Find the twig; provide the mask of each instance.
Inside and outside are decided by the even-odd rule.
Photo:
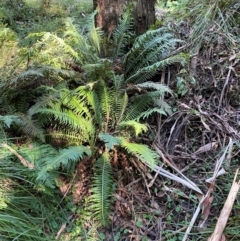
[[[226,225],[235,200],[240,188],[240,181],[236,182],[237,174],[238,176],[238,170],[240,169],[237,169],[233,182],[232,186],[229,193],[228,197],[226,201],[219,217],[214,231],[208,240],[209,241],[218,241],[223,239],[221,239],[223,231]]]
[[[218,112],[217,112],[219,115],[219,111],[222,103],[223,97],[226,87],[228,84],[232,69],[232,63],[229,67],[229,69],[228,74],[223,87],[220,98],[218,108]]]
[[[73,218],[73,215],[70,215],[67,219],[67,221],[66,223],[63,224],[59,230],[55,238],[55,240],[58,240],[63,232],[65,231],[67,224],[67,223],[68,222]]]
[[[18,158],[23,165],[24,166],[30,168],[28,169],[33,169],[35,168],[34,164],[31,163],[24,158],[16,151],[8,145],[5,143],[1,143],[0,146],[7,149]]]
[[[227,152],[231,147],[233,143],[231,138],[230,138],[228,146],[227,145],[226,149],[220,158],[217,162],[215,166],[215,168],[212,179],[212,182],[207,192],[204,196],[202,196],[201,200],[192,218],[190,223],[182,240],[182,241],[186,241],[191,230],[200,212],[202,206],[202,212],[204,215],[204,219],[200,226],[201,227],[203,226],[207,219],[210,211],[211,203],[213,199],[213,198],[211,195],[212,192],[215,184],[216,179],[223,161],[225,159]]]

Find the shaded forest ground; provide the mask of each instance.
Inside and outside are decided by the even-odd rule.
[[[213,197],[213,201],[202,204],[206,211],[199,215],[189,236],[188,240],[207,240],[213,230],[222,207],[227,197],[235,173],[240,164],[240,82],[240,57],[239,26],[230,26],[227,32],[224,28],[220,28],[215,19],[208,25],[204,27],[204,34],[196,41],[193,32],[197,29],[195,24],[199,20],[190,15],[178,22],[173,21],[172,12],[168,9],[163,11],[157,24],[164,24],[169,25],[177,37],[186,42],[181,51],[190,53],[191,57],[188,64],[183,67],[176,65],[167,67],[154,77],[154,81],[163,83],[169,86],[174,92],[173,96],[167,96],[167,101],[173,109],[173,113],[167,117],[160,115],[148,119],[149,131],[141,137],[143,142],[149,145],[158,152],[163,161],[163,167],[174,174],[178,172],[183,174],[199,187],[204,195],[210,190],[206,180],[212,177],[217,162],[222,158],[224,159],[221,167],[227,172],[217,178],[213,191],[209,197]],[[120,155],[112,165],[114,170],[117,187],[114,196],[115,200],[111,215],[111,225],[106,229],[97,229],[90,219],[81,222],[83,214],[80,207],[91,191],[90,186],[92,174],[91,162],[87,159],[79,163],[75,175],[71,180],[60,178],[60,189],[64,198],[71,195],[76,208],[67,223],[69,228],[59,229],[63,240],[88,240],[96,238],[95,240],[160,240],[176,241],[182,239],[191,219],[199,204],[199,200],[195,192],[185,186],[160,175],[134,159],[129,160],[128,156]],[[46,19],[47,25],[43,26],[42,20],[33,24],[29,18],[16,20],[14,16],[5,17],[5,22],[12,26],[14,30],[26,36],[25,29],[30,32],[36,27],[35,31],[41,31],[45,30],[54,31],[58,28],[63,14],[73,14],[71,7],[59,8],[50,7],[41,9],[43,15],[47,10]],[[240,240],[240,200],[238,195],[235,202],[224,233],[227,240]],[[85,19],[86,6],[84,6],[74,13],[80,18]],[[229,13],[226,9],[222,12],[225,19]],[[71,224],[78,235],[74,236]],[[239,5],[231,11],[239,11]],[[23,45],[29,44],[23,41]]]

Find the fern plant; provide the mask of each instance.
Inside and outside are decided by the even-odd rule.
[[[36,184],[53,188],[56,171],[61,167],[68,169],[71,163],[75,163],[87,155],[91,157],[95,164],[90,207],[95,214],[98,221],[103,225],[107,225],[113,187],[113,180],[111,166],[111,152],[120,147],[130,155],[135,157],[151,166],[157,161],[158,157],[148,146],[138,143],[137,138],[142,132],[147,131],[147,126],[141,121],[154,113],[168,114],[172,111],[170,107],[164,100],[164,95],[171,92],[167,86],[151,81],[151,77],[159,70],[167,65],[175,63],[184,63],[186,57],[182,55],[171,55],[175,45],[181,43],[165,28],[149,31],[145,34],[136,38],[134,42],[129,40],[134,37],[130,32],[133,20],[130,6],[125,12],[118,27],[113,35],[109,37],[104,36],[102,32],[94,26],[94,14],[84,30],[80,31],[71,18],[66,20],[66,31],[60,36],[50,33],[43,33],[35,34],[29,37],[38,37],[39,41],[32,46],[31,50],[24,49],[20,51],[26,62],[27,69],[4,84],[5,89],[11,85],[12,96],[9,100],[4,95],[1,100],[5,107],[0,109],[5,113],[3,108],[12,109],[11,115],[2,115],[2,120],[7,126],[19,128],[33,143],[37,142],[37,147],[32,150],[21,148],[18,154],[34,165],[32,172]],[[30,96],[27,86],[31,86]],[[8,153],[10,149],[3,145]],[[14,103],[17,97],[19,104]],[[131,46],[130,51],[126,50]]]

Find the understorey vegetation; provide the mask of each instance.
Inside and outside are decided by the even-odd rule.
[[[89,1],[60,1],[8,0],[0,2],[0,47],[1,51],[0,70],[0,240],[173,240],[207,240],[213,231],[232,184],[235,173],[239,165],[240,129],[240,69],[239,65],[240,57],[240,6],[238,1],[204,1],[196,5],[193,0],[181,1],[160,1],[156,3],[157,22],[144,34],[137,37],[133,30],[134,18],[131,4],[127,6],[114,32],[108,36],[96,26],[94,20],[97,12]],[[227,240],[239,240],[239,194],[237,196],[222,236]]]

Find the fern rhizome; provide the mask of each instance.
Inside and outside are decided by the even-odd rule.
[[[80,29],[73,19],[69,18],[65,20],[65,30],[60,34],[45,32],[32,34],[27,37],[36,41],[31,47],[16,49],[17,40],[9,29],[2,26],[0,38],[2,51],[14,51],[14,58],[18,65],[13,68],[10,60],[6,59],[0,67],[6,73],[1,80],[1,105],[0,110],[1,134],[5,144],[1,146],[1,159],[13,161],[17,158],[21,161],[25,160],[32,168],[26,165],[24,174],[40,191],[55,188],[59,172],[70,172],[76,163],[89,156],[94,164],[91,193],[88,208],[100,225],[107,225],[109,221],[109,212],[111,211],[112,195],[114,191],[114,181],[111,160],[115,152],[125,152],[130,158],[136,158],[149,166],[155,165],[158,160],[158,155],[147,146],[138,142],[139,135],[148,129],[143,120],[154,114],[171,114],[171,108],[164,99],[165,94],[171,94],[171,90],[165,85],[151,81],[156,72],[170,64],[186,62],[184,56],[171,54],[180,41],[166,28],[151,30],[140,36],[135,36],[131,31],[133,23],[131,8],[129,6],[124,13],[115,32],[110,36],[105,36],[103,32],[94,26],[94,14],[86,21],[85,28]],[[28,143],[31,147],[17,145],[17,138],[14,133],[25,137],[21,141]]]

